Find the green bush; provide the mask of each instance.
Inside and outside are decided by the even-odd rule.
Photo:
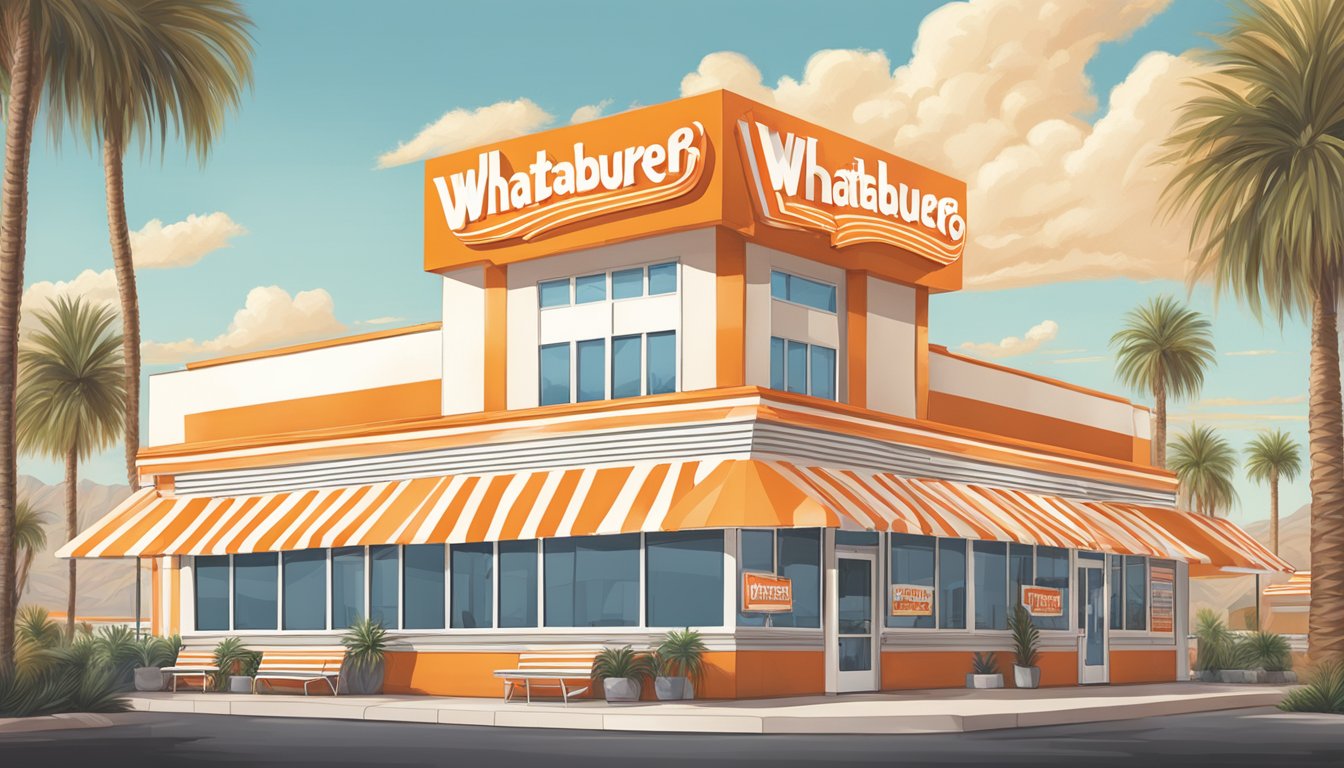
[[[165,637],[146,636],[137,641],[136,654],[136,666],[141,667],[155,667],[162,668],[172,665],[183,645],[179,635],[174,635]]]
[[[1250,668],[1263,669],[1267,671],[1287,671],[1292,669],[1291,648],[1286,638],[1276,633],[1257,631],[1241,637],[1237,643],[1239,656],[1250,664]]]
[[[133,670],[138,664],[140,656],[140,641],[130,627],[122,625],[100,627],[89,642],[96,660],[109,670],[117,686],[126,689],[133,687]]]
[[[649,654],[635,651],[629,646],[621,648],[605,648],[596,655],[592,669],[594,679],[599,680],[627,678],[642,681],[652,676],[654,671],[652,658]]]
[[[1344,662],[1334,661],[1320,664],[1312,670],[1310,678],[1306,684],[1290,691],[1278,705],[1281,710],[1291,712],[1300,712],[1344,714]]]
[[[241,639],[236,637],[229,637],[220,641],[214,650],[214,664],[219,670],[213,674],[212,684],[215,690],[224,691],[228,689],[228,676],[254,676],[256,667],[260,660],[260,654],[245,647]]]
[[[1203,607],[1197,612],[1195,634],[1197,641],[1197,653],[1195,667],[1196,671],[1216,671],[1224,669],[1235,669],[1236,660],[1233,655],[1235,635],[1230,631],[1215,611]]]
[[[35,655],[25,658],[21,656],[13,670],[0,670],[0,717],[22,717],[74,712],[114,712],[127,710],[127,702],[120,697],[114,670],[102,661],[91,641],[77,640],[72,644],[36,649]],[[32,640],[24,640],[32,648]]]

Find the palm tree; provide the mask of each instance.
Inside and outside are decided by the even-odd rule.
[[[37,553],[47,546],[47,536],[45,528],[48,518],[45,512],[37,510],[25,499],[19,499],[16,508],[16,517],[15,536],[18,554],[14,596],[16,605],[21,598],[32,563]]]
[[[1155,406],[1153,443],[1155,464],[1161,469],[1166,466],[1167,398],[1184,399],[1195,396],[1202,387],[1206,368],[1215,362],[1210,323],[1203,315],[1182,305],[1170,296],[1158,296],[1126,314],[1123,327],[1111,337],[1110,344],[1117,352],[1117,376],[1125,386],[1152,394]]]
[[[1311,315],[1311,357],[1309,388],[1312,596],[1309,618],[1309,652],[1313,661],[1344,657],[1344,433],[1341,394],[1337,306],[1344,255],[1344,107],[1344,4],[1327,0],[1290,0],[1272,5],[1249,0],[1206,57],[1212,72],[1194,82],[1199,94],[1180,110],[1166,160],[1180,166],[1165,195],[1170,208],[1192,211],[1193,278],[1211,277],[1216,290],[1231,292],[1260,317],[1265,309],[1281,323],[1287,316]]]
[[[1176,436],[1170,446],[1172,470],[1176,473],[1184,501],[1197,512],[1211,516],[1230,509],[1238,497],[1233,482],[1238,464],[1236,454],[1229,442],[1209,427],[1193,425],[1188,431]]]
[[[1260,433],[1247,448],[1246,470],[1248,478],[1257,482],[1268,482],[1270,489],[1270,525],[1271,549],[1277,555],[1279,550],[1279,498],[1278,489],[1280,480],[1293,481],[1301,471],[1301,460],[1298,446],[1283,429]]]
[[[89,70],[95,59],[93,40],[117,5],[106,0],[4,0],[0,4],[0,85],[5,101],[5,151],[3,183],[0,187],[0,670],[11,666],[14,659],[14,625],[17,607],[13,599],[16,570],[15,528],[17,467],[15,400],[17,381],[18,324],[25,257],[29,164],[34,126],[44,85]],[[52,122],[53,133],[59,133],[59,124]]]
[[[65,476],[67,539],[72,539],[78,533],[77,504],[78,463],[95,452],[111,446],[119,438],[125,401],[120,354],[121,337],[111,326],[117,321],[113,309],[62,296],[35,314],[39,327],[19,350],[21,375],[17,395],[19,445],[27,452],[65,461]],[[73,637],[76,608],[76,560],[69,560],[67,634]]]
[[[140,336],[138,298],[125,206],[123,163],[130,140],[138,138],[142,149],[157,135],[161,150],[171,125],[203,164],[230,110],[239,106],[241,93],[252,77],[250,19],[235,0],[122,0],[129,13],[104,29],[99,66],[87,77],[67,78],[60,83],[62,91],[52,102],[53,113],[69,112],[91,143],[101,139],[110,240],[120,300],[126,404],[124,417],[125,459],[128,482],[133,490],[139,486],[135,460],[139,445]]]

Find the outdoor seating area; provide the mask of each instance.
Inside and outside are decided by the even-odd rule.
[[[524,689],[527,702],[531,704],[533,688],[558,690],[565,704],[569,703],[569,698],[579,696],[591,689],[594,661],[602,648],[580,648],[537,653],[520,653],[517,669],[495,671],[494,676],[504,681],[504,701],[509,702],[520,685]]]

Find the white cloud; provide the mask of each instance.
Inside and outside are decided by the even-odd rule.
[[[965,342],[960,345],[960,350],[985,357],[998,358],[1015,357],[1033,352],[1042,344],[1053,339],[1058,335],[1059,325],[1051,320],[1046,320],[1030,328],[1022,337],[1012,336],[1006,337],[998,342]]]
[[[384,325],[396,323],[405,322],[408,318],[396,316],[381,316],[365,320],[358,321],[359,324],[370,325]]]
[[[505,139],[521,136],[548,127],[555,118],[529,99],[521,98],[513,101],[503,101],[472,110],[460,108],[447,112],[436,121],[426,126],[413,138],[400,144],[394,149],[379,156],[377,160],[377,168],[388,168],[403,165]]]
[[[246,234],[246,230],[223,212],[214,212],[204,215],[190,214],[185,220],[166,225],[159,219],[152,219],[140,229],[129,233],[134,263],[137,268],[168,268],[189,266],[196,263],[209,253],[228,246],[233,237]]]
[[[276,286],[255,287],[248,293],[244,307],[237,311],[227,329],[216,338],[200,341],[191,338],[170,342],[145,341],[141,348],[145,364],[175,364],[194,358],[230,355],[329,337],[346,331],[346,326],[335,318],[333,299],[327,291],[320,289],[296,292],[293,296]]]
[[[993,288],[1068,280],[1111,278],[1181,278],[1184,273],[1187,233],[1185,220],[1158,218],[1156,200],[1173,171],[1151,165],[1175,115],[1175,107],[1190,95],[1187,79],[1201,70],[1191,59],[1157,52],[1144,57],[1112,92],[1102,116],[1092,125],[1080,117],[1098,106],[1085,68],[1103,44],[1127,37],[1165,7],[1169,0],[1040,3],[1036,0],[974,0],[942,6],[924,18],[909,62],[896,68],[882,51],[823,50],[808,59],[800,79],[785,77],[769,88],[753,63],[739,53],[711,53],[680,83],[683,96],[725,87],[968,181],[969,240],[965,257],[967,286]]]
[[[1297,405],[1306,403],[1306,395],[1298,395],[1294,396],[1276,396],[1260,399],[1245,399],[1229,397],[1202,399],[1193,407],[1197,408],[1216,407],[1253,407],[1273,405]]]
[[[1227,429],[1251,429],[1258,428],[1267,423],[1305,423],[1308,417],[1304,414],[1246,414],[1231,412],[1201,412],[1195,413],[1174,413],[1169,415],[1169,420],[1174,422],[1191,423],[1201,423],[1208,422],[1217,423]]]
[[[1225,356],[1238,357],[1254,357],[1276,355],[1279,351],[1271,349],[1251,349],[1249,350],[1230,351],[1224,353]]]
[[[1108,356],[1102,355],[1093,355],[1089,356],[1085,356],[1057,359],[1050,361],[1054,364],[1064,365],[1069,364],[1085,364],[1099,362],[1106,360]]]
[[[80,297],[92,303],[108,306],[119,312],[120,307],[114,270],[109,269],[98,272],[86,269],[70,281],[41,281],[30,284],[23,293],[21,303],[20,328],[22,332],[34,327],[35,320],[34,311],[46,308],[51,301],[59,296],[73,298]]]
[[[573,112],[570,119],[570,124],[576,124],[590,121],[598,118],[602,116],[612,103],[612,99],[605,99],[595,104],[585,105],[580,107]]]

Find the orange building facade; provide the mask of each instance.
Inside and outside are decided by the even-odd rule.
[[[1291,569],[1230,523],[1177,510],[1175,478],[1151,466],[1148,410],[1121,398],[961,356],[929,342],[929,295],[960,289],[968,216],[964,183],[722,90],[434,159],[425,163],[425,271],[443,286],[443,317],[435,323],[199,363],[150,378],[148,440],[138,459],[144,489],[62,549],[64,557],[142,557],[154,563],[153,628],[202,647],[239,635],[252,647],[332,645],[357,617],[375,617],[392,632],[385,690],[446,695],[499,696],[493,671],[515,667],[519,654],[560,647],[653,646],[669,629],[696,628],[710,648],[697,696],[731,698],[962,686],[973,651],[994,652],[1011,665],[1007,615],[1022,603],[1041,629],[1043,686],[1186,680],[1187,582],[1194,575]]]

